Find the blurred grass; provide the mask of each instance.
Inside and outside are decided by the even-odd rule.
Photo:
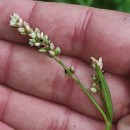
[[[50,0],[48,1],[55,2],[60,2],[67,3],[76,4],[90,6],[99,8],[108,9],[121,11],[126,12],[130,12],[130,0]],[[49,0],[45,0],[47,1]]]

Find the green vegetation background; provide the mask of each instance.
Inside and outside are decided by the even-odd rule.
[[[60,2],[67,3],[76,4],[90,6],[99,8],[108,9],[121,11],[126,12],[130,12],[130,0],[50,0],[48,1],[55,2]],[[47,1],[49,0],[45,0]]]

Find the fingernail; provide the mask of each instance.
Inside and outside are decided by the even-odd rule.
[[[124,117],[118,122],[117,129],[118,130],[130,130],[130,115]]]

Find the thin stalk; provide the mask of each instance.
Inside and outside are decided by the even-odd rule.
[[[65,69],[63,70],[67,70],[66,71],[69,75],[69,76],[75,80],[75,81],[84,92],[89,98],[95,106],[99,111],[103,117],[106,123],[107,124],[108,124],[108,120],[106,115],[102,108],[101,108],[97,102],[93,97],[82,84],[79,80],[76,75],[72,74],[70,71],[61,60],[57,57],[52,57]],[[108,129],[105,130],[111,130],[107,128],[109,127],[105,127]]]
[[[112,126],[111,122],[108,122],[107,121],[106,126],[105,130],[111,130]]]

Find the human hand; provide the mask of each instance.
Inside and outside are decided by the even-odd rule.
[[[129,104],[130,102],[129,97],[130,93],[129,88],[130,83],[129,78],[130,67],[129,66],[129,50],[130,46],[129,41],[129,32],[130,20],[128,14],[95,9],[82,6],[51,3],[36,2],[19,0],[2,0],[0,3],[0,10],[6,9],[4,13],[1,11],[0,30],[0,61],[1,59],[0,68],[0,84],[1,82],[0,90],[1,118],[0,129],[3,130],[19,129],[26,130],[83,130],[104,130],[104,122],[100,120],[101,116],[96,109],[78,86],[63,73],[63,69],[53,60],[33,49],[22,43],[28,43],[28,38],[26,37],[20,36],[18,32],[9,27],[9,16],[15,12],[19,14],[23,19],[29,22],[32,27],[37,27],[48,35],[49,35],[53,42],[62,49],[62,55],[61,57],[67,66],[73,65],[76,69],[76,74],[84,85],[85,84],[87,89],[90,89],[91,83],[91,75],[93,72],[89,63],[91,56],[98,57],[103,57],[105,70],[109,70],[105,74],[111,92],[114,109],[114,120],[117,122],[113,124],[113,130],[121,130],[121,123],[117,126],[118,122],[124,115],[128,115],[129,111]],[[94,96],[100,101],[96,95]],[[125,126],[122,128],[126,130]]]

